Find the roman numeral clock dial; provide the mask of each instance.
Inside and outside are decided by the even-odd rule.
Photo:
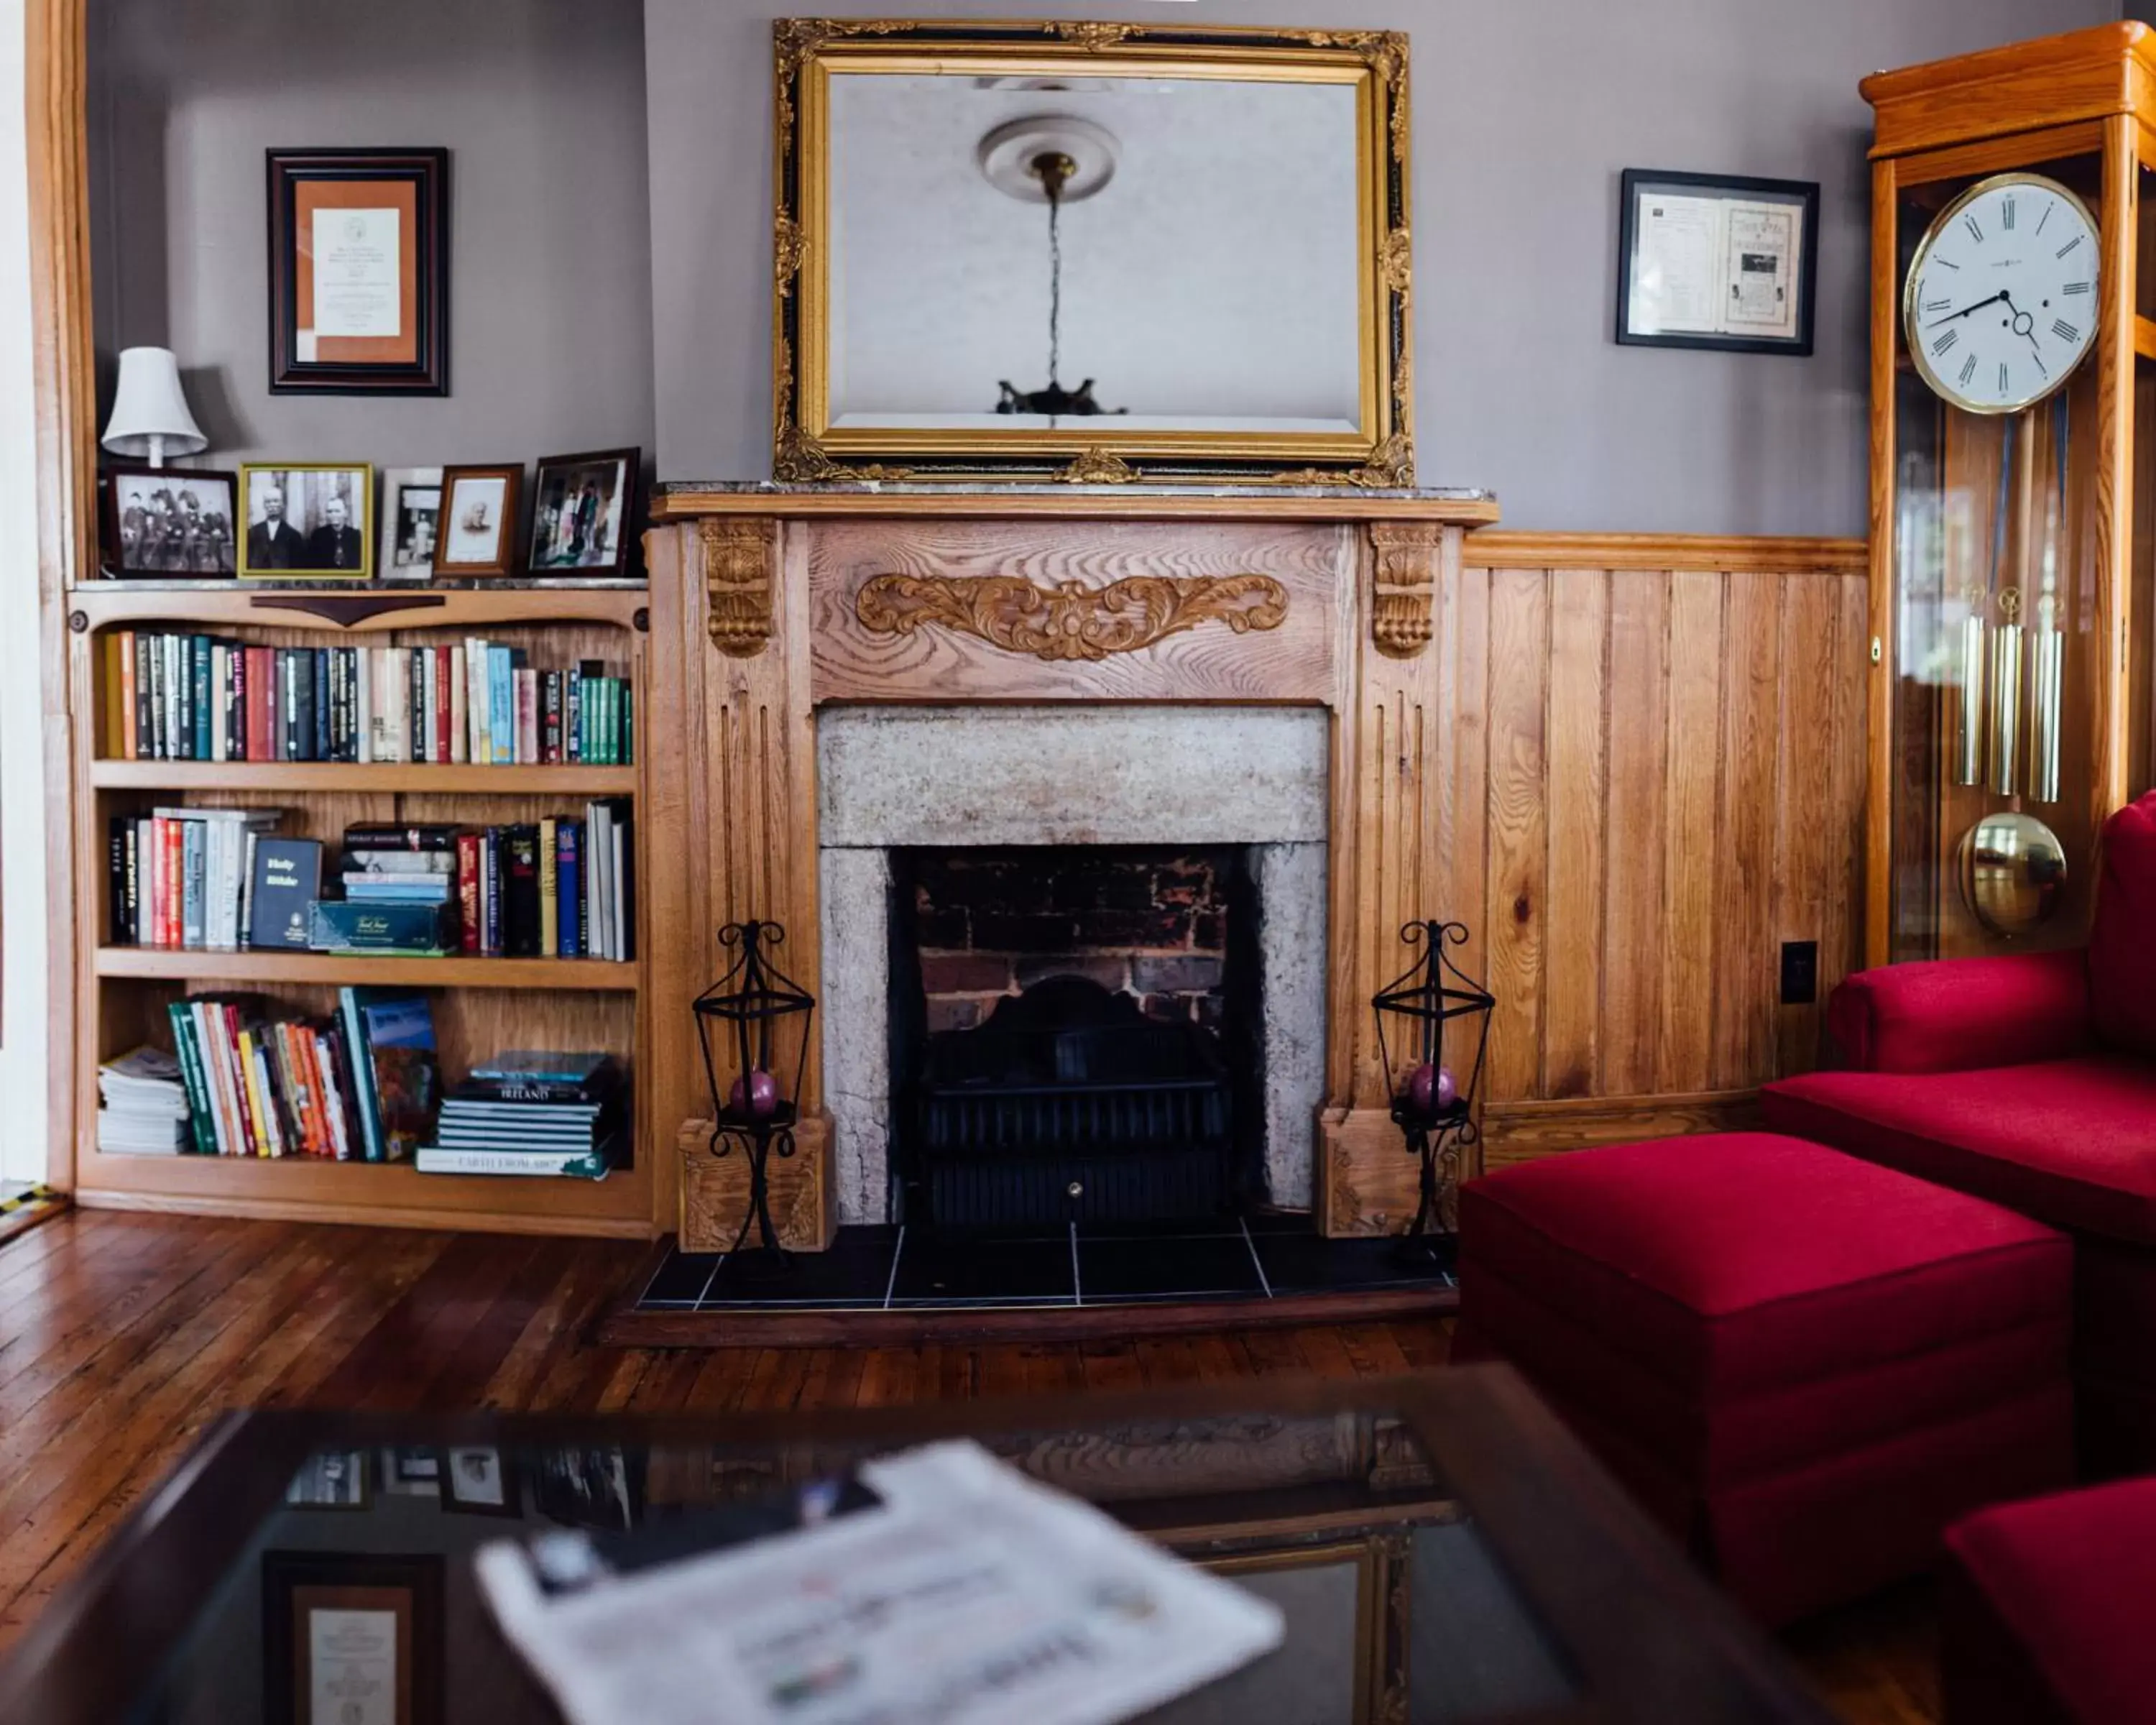
[[[1912,261],[1904,293],[1904,328],[1908,350],[1921,376],[1943,398],[1972,413],[1994,414],[2024,409],[2060,388],[2094,345],[2098,244],[2094,222],[2080,198],[2061,184],[2039,176],[2014,172],[1983,181],[1959,195],[1934,218]]]

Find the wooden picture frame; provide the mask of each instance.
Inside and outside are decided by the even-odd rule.
[[[274,149],[266,151],[269,242],[269,386],[272,394],[445,395],[449,394],[449,152],[441,147],[389,150]]]
[[[515,571],[523,470],[521,465],[447,466],[442,470],[442,493],[434,566],[436,577],[504,576]],[[487,526],[481,524],[475,511],[483,511]]]
[[[439,1554],[382,1555],[273,1550],[263,1553],[264,1711],[271,1725],[341,1725],[352,1690],[388,1691],[395,1725],[443,1725],[444,1712],[444,1560]],[[370,1707],[359,1716],[383,1717],[383,1709]]]
[[[234,470],[152,467],[136,463],[113,463],[103,469],[100,565],[109,574],[120,578],[232,578],[238,570],[240,490]]]
[[[523,1518],[522,1485],[520,1470],[507,1451],[493,1445],[449,1446],[441,1452],[439,1478],[442,1506],[446,1512],[520,1519]]]
[[[372,573],[374,547],[373,470],[369,464],[353,462],[271,462],[243,464],[239,470],[239,573],[242,578],[275,580],[367,580]]]
[[[1628,345],[1810,357],[1813,352],[1820,186],[1815,182],[1629,168],[1622,171],[1615,300],[1615,341]]]
[[[642,449],[639,446],[588,453],[542,457],[537,464],[529,504],[526,572],[535,577],[562,576],[619,577],[629,572],[635,527],[634,511]]]
[[[422,582],[433,578],[434,549],[439,539],[439,517],[444,469],[437,467],[384,469],[380,475],[377,576],[381,580]]]

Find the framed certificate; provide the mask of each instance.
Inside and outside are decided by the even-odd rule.
[[[439,1555],[374,1555],[340,1552],[272,1550],[263,1556],[263,1715],[275,1725],[444,1725],[444,1558]]]
[[[270,254],[270,388],[273,393],[446,395],[449,392],[448,151],[429,148],[398,151],[315,150],[267,151]]]
[[[1813,351],[1815,247],[1820,195],[1819,183],[1627,168],[1622,178],[1615,338],[1619,343],[1810,356]]]

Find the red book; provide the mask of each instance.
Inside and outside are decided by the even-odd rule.
[[[245,757],[251,762],[273,760],[275,752],[272,744],[271,700],[275,683],[273,649],[264,647],[248,646],[243,655],[245,701]]]
[[[162,945],[174,948],[182,947],[184,942],[184,896],[185,891],[184,824],[177,820],[166,819],[161,822],[160,846],[162,855],[165,881],[165,932]]]
[[[456,840],[457,884],[461,916],[460,947],[466,952],[480,952],[482,927],[480,898],[480,835],[475,832],[459,833]]]
[[[434,649],[435,675],[432,680],[434,699],[434,735],[437,743],[433,758],[439,763],[449,763],[452,758],[450,745],[451,734],[452,649],[444,645]]]

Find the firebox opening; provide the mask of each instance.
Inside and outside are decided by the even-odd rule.
[[[1065,1220],[1158,1221],[1239,1213],[1265,1202],[1259,902],[1245,847],[1027,846],[892,850],[889,1019],[893,1093],[891,1182],[896,1219],[945,1228],[1060,1226]]]

